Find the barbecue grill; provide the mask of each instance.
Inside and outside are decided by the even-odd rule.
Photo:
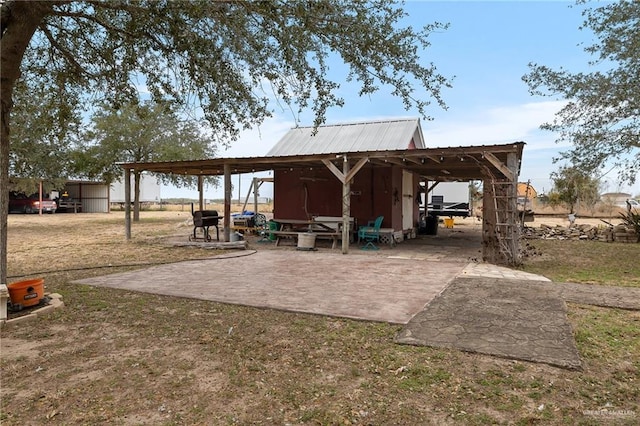
[[[219,228],[218,228],[220,216],[218,216],[218,212],[215,210],[203,210],[193,212],[193,235],[189,237],[190,242],[198,239],[196,233],[198,228],[202,228],[204,234],[203,241],[211,241],[211,237],[209,231],[209,227],[215,226],[216,230],[216,237],[219,242]]]

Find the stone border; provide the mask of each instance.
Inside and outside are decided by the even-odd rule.
[[[51,293],[49,294],[45,294],[45,296],[50,298],[50,302],[46,305],[33,310],[33,311],[28,314],[20,316],[15,318],[2,320],[0,322],[0,328],[4,329],[29,321],[33,320],[39,316],[51,313],[56,309],[64,306],[64,302],[62,300],[63,296],[58,293]]]

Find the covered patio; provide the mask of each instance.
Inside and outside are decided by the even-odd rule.
[[[136,163],[120,164],[124,170],[125,190],[125,226],[127,239],[131,238],[130,190],[131,172],[136,171],[146,171],[154,173],[197,176],[199,183],[201,210],[203,203],[202,181],[205,176],[224,176],[224,241],[230,241],[232,188],[231,175],[236,174],[307,168],[326,168],[342,184],[342,215],[343,221],[342,254],[349,253],[349,229],[351,181],[365,167],[395,167],[418,176],[423,181],[437,182],[483,180],[483,230],[482,235],[483,259],[489,263],[513,265],[520,262],[518,238],[518,220],[516,208],[517,194],[517,183],[524,142],[515,142],[511,144],[391,150],[380,150],[299,155],[207,159],[203,160]]]

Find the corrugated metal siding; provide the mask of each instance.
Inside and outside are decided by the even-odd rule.
[[[69,182],[64,186],[72,199],[82,202],[82,213],[105,213],[109,212],[108,192],[109,188],[108,185],[89,182]]]
[[[408,149],[413,139],[416,148],[424,148],[425,146],[418,118],[400,119],[321,126],[317,128],[317,133],[313,135],[313,127],[304,127],[292,129],[268,152],[266,156],[282,156],[324,154],[351,152],[397,150]]]
[[[91,199],[84,198],[82,202],[82,213],[105,213],[109,212],[108,205],[109,204],[106,198],[89,198]]]
[[[82,211],[85,213],[104,213],[109,212],[109,206],[108,199],[109,195],[108,191],[108,187],[105,183],[104,185],[82,185]]]

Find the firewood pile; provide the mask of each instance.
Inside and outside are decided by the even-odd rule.
[[[608,242],[613,242],[634,243],[638,242],[638,235],[632,227],[621,224],[615,226],[601,225],[596,226],[585,224],[572,225],[567,227],[562,225],[552,226],[542,224],[540,227],[525,227],[523,230],[523,236],[528,239],[547,239],[570,240],[590,240]]]

